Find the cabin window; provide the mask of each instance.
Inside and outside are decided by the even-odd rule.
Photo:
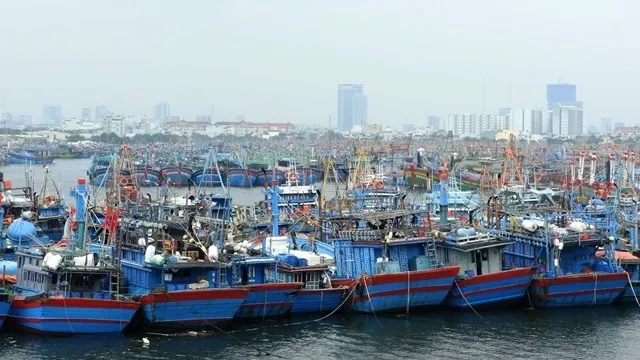
[[[482,261],[487,261],[488,259],[488,251],[489,250],[485,249],[483,250],[482,251]]]
[[[450,259],[449,258],[449,249],[445,249],[444,252],[444,263],[449,263]]]
[[[222,286],[226,285],[227,283],[227,269],[225,268],[219,268],[219,285]]]
[[[255,266],[250,266],[252,265],[248,266],[248,277],[251,278],[255,278],[256,274]]]
[[[57,283],[58,278],[58,274],[54,274],[56,273],[52,274],[51,279],[51,283],[52,285],[56,285]]]

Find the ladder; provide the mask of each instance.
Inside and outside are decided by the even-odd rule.
[[[426,254],[429,260],[429,268],[432,269],[437,268],[438,264],[438,260],[437,257],[435,240],[431,237],[428,237],[426,242],[425,247]]]
[[[236,255],[235,254],[232,258],[232,281],[234,286],[241,285],[242,285],[242,275],[240,261],[241,257]]]

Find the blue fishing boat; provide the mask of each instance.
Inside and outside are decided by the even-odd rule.
[[[479,234],[473,229],[460,228],[450,234],[441,242],[437,242],[438,258],[443,260],[445,264],[455,264],[460,266],[460,272],[450,292],[443,303],[448,306],[463,308],[474,307],[485,307],[509,304],[515,304],[523,300],[536,272],[534,267],[505,269],[501,250],[511,242],[507,240],[503,240],[484,234]]]
[[[312,252],[295,249],[296,244],[295,234],[291,234],[292,238],[288,236],[274,236],[262,239],[262,252],[275,257],[276,261],[274,265],[269,266],[265,269],[267,278],[270,282],[285,283],[303,283],[302,288],[298,291],[290,310],[291,314],[310,313],[318,313],[336,311],[341,307],[348,292],[355,284],[351,286],[333,286],[329,274],[329,266],[333,264],[333,257],[318,255]],[[279,195],[283,193],[283,189],[275,185],[264,190],[269,198],[273,214],[273,219],[271,229],[271,234],[279,234],[280,221],[274,220],[279,218],[281,199]]]
[[[169,185],[174,186],[187,186],[192,183],[191,179],[192,179],[193,170],[189,168],[178,165],[180,166],[167,167],[161,168],[161,174],[163,178]]]
[[[26,329],[47,334],[78,334],[120,332],[130,323],[140,304],[123,298],[118,294],[119,269],[102,261],[98,255],[81,250],[86,246],[84,236],[87,194],[85,180],[81,178],[71,194],[76,197],[76,212],[77,229],[75,233],[75,243],[66,248],[52,247],[39,247],[17,252],[18,264],[18,273],[14,297],[9,314],[9,320]]]
[[[149,166],[136,166],[134,170],[137,182],[141,186],[156,186],[160,184],[162,179],[162,174],[160,171]]]
[[[194,171],[191,178],[193,183],[197,186],[206,187],[218,187],[226,183],[225,178],[226,180],[225,173],[221,170],[213,168],[208,168]]]
[[[34,224],[52,241],[57,242],[62,239],[66,222],[68,215],[64,201],[57,186],[51,177],[48,167],[45,165],[45,176],[41,190],[38,194],[34,194],[35,200],[35,215]]]
[[[127,290],[130,295],[139,296],[147,326],[151,328],[207,328],[230,323],[250,291],[243,288],[229,288],[227,282],[227,265],[217,261],[217,246],[209,247],[209,255],[197,247],[174,240],[165,235],[161,223],[139,238],[135,220],[125,222],[130,230],[126,234],[123,246],[121,263],[127,283]],[[147,221],[146,226],[152,224]]]
[[[9,151],[6,155],[7,161],[10,164],[35,165],[38,164],[51,164],[57,157],[56,152],[52,149],[48,147],[42,146],[35,146],[31,147],[24,147],[21,151],[13,152]]]
[[[353,310],[367,313],[383,311],[408,311],[413,308],[440,305],[449,293],[461,266],[444,267],[438,264],[434,238],[426,235],[422,226],[422,214],[409,211],[396,211],[387,213],[383,212],[325,219],[340,229],[324,241],[334,244],[336,268],[335,278],[331,282],[335,285],[349,285],[352,280],[357,278],[357,286],[350,305]]]
[[[615,264],[614,255],[615,239],[594,228],[592,222],[600,223],[599,230],[608,228],[599,221],[610,223],[612,217],[605,212],[606,218],[600,218],[597,211],[582,212],[571,212],[572,218],[592,219],[586,222],[578,221],[568,222],[567,218],[561,214],[550,215],[544,218],[511,218],[509,230],[491,230],[492,234],[499,238],[514,241],[504,249],[505,264],[512,264],[518,267],[535,266],[538,270],[529,290],[533,307],[560,307],[610,304],[623,293],[628,282],[628,275],[623,269]],[[605,258],[596,259],[597,247],[603,247],[606,254]],[[569,225],[566,227],[555,225],[556,223]],[[502,221],[502,226],[506,227],[506,222]]]
[[[263,319],[284,316],[290,312],[295,299],[304,284],[299,282],[283,283],[269,282],[276,280],[268,277],[270,273],[266,270],[276,265],[276,259],[272,257],[260,256],[250,256],[243,254],[237,254],[232,256],[232,262],[231,271],[228,272],[228,282],[232,287],[245,289],[249,291],[247,296],[235,316],[236,319],[246,320],[251,319]]]
[[[247,167],[248,168],[231,168],[226,171],[228,186],[233,187],[238,187],[249,188],[255,186],[258,171]]]
[[[114,159],[114,155],[96,155],[92,157],[92,163],[87,171],[87,175],[89,179],[91,185],[95,185],[102,186],[106,184],[108,179],[111,177],[110,171],[111,165]]]
[[[628,281],[623,292],[615,302],[628,303],[638,303],[640,292],[640,258],[628,251],[616,251],[615,257],[617,262],[625,271],[628,275]],[[595,255],[600,258],[606,257],[605,251],[598,251]]]

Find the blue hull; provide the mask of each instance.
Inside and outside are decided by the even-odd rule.
[[[200,170],[193,173],[192,177],[192,181],[196,186],[213,187],[217,187],[221,186],[223,181],[225,181],[225,173],[221,172],[220,177],[216,171],[210,171],[204,172]]]
[[[8,294],[1,294],[0,297],[0,327],[1,329],[9,313],[11,307],[11,303],[8,300],[9,297]]]
[[[153,328],[183,328],[206,327],[223,322],[231,322],[234,316],[247,296],[248,291],[244,289],[224,289],[190,290],[156,293],[143,296],[141,300],[146,322]]]
[[[301,283],[268,283],[270,284],[250,285],[243,288],[250,291],[234,317],[238,319],[259,319],[271,317],[277,317],[285,315],[290,311],[295,298],[303,284]]]
[[[459,270],[458,266],[444,268],[385,274],[377,274],[360,279],[351,304],[351,309],[358,312],[369,313],[383,311],[397,311],[415,308],[440,305],[444,300],[451,289]]]
[[[155,170],[147,169],[149,170],[141,169],[135,169],[135,175],[139,185],[142,186],[156,186],[161,184],[162,178],[160,171]]]
[[[255,186],[261,187],[260,186],[265,186],[265,180],[267,185],[271,185],[274,177],[273,174],[273,170],[267,170],[267,174],[261,173],[262,172],[257,173],[255,182]],[[283,172],[277,169],[276,173],[276,177],[278,185],[280,185],[284,184],[286,180]]]
[[[119,333],[129,324],[140,304],[135,302],[85,298],[67,298],[55,297],[28,301],[23,298],[14,300],[9,313],[9,319],[22,328],[41,333],[58,334]]]
[[[7,163],[10,164],[30,165],[45,164],[52,164],[56,158],[54,157],[21,157],[13,155],[8,155],[7,159]]]
[[[296,296],[291,309],[291,314],[312,313],[316,313],[331,312],[338,309],[348,292],[348,288],[334,288],[330,289],[301,289]]]
[[[256,182],[257,175],[255,170],[249,169],[231,169],[227,171],[227,182],[230,187],[236,187],[249,188],[254,186]]]
[[[191,169],[185,168],[171,167],[173,168],[166,168],[162,169],[161,173],[163,177],[163,179],[173,186],[187,186],[191,184],[191,180],[193,172]]]
[[[534,278],[531,285],[530,290],[534,306],[539,307],[565,307],[576,306],[609,305],[623,293],[628,282],[627,273],[621,272],[619,273],[587,273],[563,276],[552,278]]]
[[[535,269],[529,268],[522,268],[475,276],[461,280],[457,280],[443,303],[448,306],[460,308],[497,305],[502,303],[513,302],[523,299],[535,273]]]

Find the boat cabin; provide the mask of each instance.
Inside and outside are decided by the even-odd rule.
[[[369,217],[334,218],[330,221],[332,228],[337,228],[326,241],[334,245],[336,277],[341,278],[356,278],[363,273],[371,274],[400,272],[431,269],[438,266],[432,238],[425,235],[420,214],[406,211],[395,213],[379,213]]]
[[[472,276],[498,272],[506,268],[515,267],[515,264],[503,264],[502,250],[514,241],[502,240],[487,234],[481,234],[472,229],[461,228],[449,234],[443,241],[437,242],[436,246],[438,258],[446,265],[453,265],[460,266],[460,275]]]
[[[210,259],[203,249],[190,241],[190,238],[176,239],[168,235],[161,224],[145,230],[132,224],[122,234],[122,246],[120,250],[122,271],[126,280],[126,292],[132,295],[143,295],[157,290],[168,291],[227,287],[227,265],[214,259]]]
[[[42,294],[61,295],[66,297],[77,298],[111,299],[113,293],[117,288],[117,268],[100,263],[96,254],[76,253],[75,255],[63,252],[45,252],[46,250],[36,248],[28,250],[16,252],[17,260],[17,270],[16,292],[25,296]]]

